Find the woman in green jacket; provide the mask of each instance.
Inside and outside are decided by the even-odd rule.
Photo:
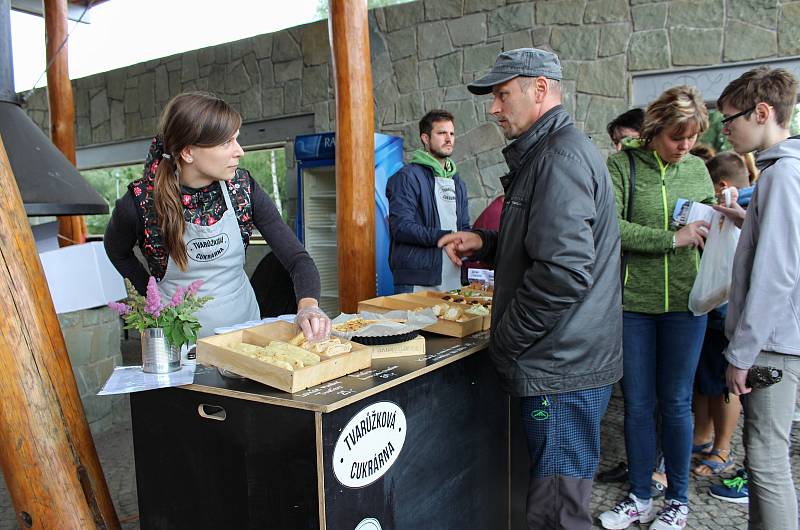
[[[668,90],[647,107],[640,140],[626,141],[622,151],[609,157],[608,166],[615,190],[623,253],[624,361],[625,438],[629,469],[630,495],[599,517],[605,529],[622,529],[635,522],[651,523],[650,530],[683,529],[688,516],[688,480],[692,443],[692,424],[691,407],[693,381],[706,326],[706,316],[695,317],[688,310],[688,299],[699,264],[699,252],[709,228],[706,222],[696,222],[675,231],[672,225],[672,213],[679,198],[700,202],[714,201],[714,189],[703,160],[688,153],[708,124],[707,111],[700,94],[694,87],[679,86]],[[651,474],[656,454],[656,424],[654,413],[657,407],[661,421],[662,443],[668,483],[665,505],[658,511],[653,505],[650,490]],[[632,164],[635,170],[633,197],[629,203]]]

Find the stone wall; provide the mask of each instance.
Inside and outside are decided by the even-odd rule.
[[[610,147],[604,130],[607,122],[628,107],[631,76],[641,72],[704,66],[800,54],[800,3],[775,0],[558,0],[518,2],[514,0],[423,0],[370,11],[370,23],[376,131],[404,136],[407,150],[418,147],[417,121],[429,108],[444,107],[455,113],[457,125],[456,161],[468,187],[472,220],[501,189],[498,178],[507,170],[499,151],[506,144],[497,127],[487,120],[487,98],[472,97],[464,85],[487,70],[500,50],[549,44],[561,57],[564,69],[565,105],[577,122],[603,150]],[[332,130],[334,115],[332,68],[325,20],[287,30],[152,61],[74,81],[78,145],[85,145],[139,138],[152,134],[161,108],[171,96],[183,90],[211,90],[238,107],[246,121],[313,112],[317,131]],[[45,91],[37,91],[27,103],[28,112],[41,126],[47,123]]]
[[[100,308],[77,311],[58,315],[62,331],[71,362],[81,400],[83,404],[86,418],[92,431],[95,435],[109,429],[117,418],[123,417],[124,413],[120,408],[125,406],[124,397],[119,395],[98,396],[97,393],[109,377],[115,366],[122,366],[121,341],[121,326],[119,316],[105,306]]]

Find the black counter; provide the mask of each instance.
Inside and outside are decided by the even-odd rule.
[[[427,335],[427,352],[424,356],[375,359],[370,368],[291,395],[254,382],[224,378],[214,369],[199,368],[192,386],[131,394],[131,401],[141,528],[146,529],[356,529],[501,529],[509,526],[510,428],[509,399],[501,390],[485,349],[489,335],[483,333],[460,339]]]

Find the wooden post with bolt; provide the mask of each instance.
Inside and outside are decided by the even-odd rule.
[[[21,528],[117,529],[119,524],[84,413],[64,340],[16,182],[0,138],[0,233],[0,326],[0,373],[4,374],[0,394],[0,464]]]

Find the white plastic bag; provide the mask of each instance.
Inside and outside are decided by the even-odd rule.
[[[740,229],[729,219],[715,211],[700,263],[698,272],[689,297],[689,308],[696,317],[706,314],[723,303],[727,302],[731,285],[733,261],[740,233]]]

